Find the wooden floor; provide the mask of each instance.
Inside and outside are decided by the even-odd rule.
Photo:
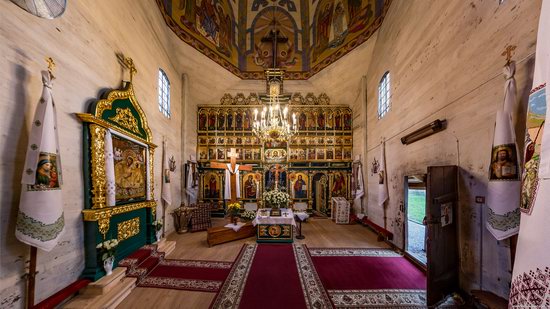
[[[389,247],[383,242],[378,242],[376,235],[367,228],[360,225],[337,225],[329,219],[310,218],[308,223],[302,224],[303,234],[307,237],[302,240],[294,239],[295,243],[303,243],[311,247],[342,247],[365,248],[382,248]],[[157,309],[166,308],[208,308],[216,293],[197,292],[165,289],[147,288],[137,287],[117,308],[153,308]],[[218,245],[210,248],[206,242],[206,232],[195,232],[197,233],[175,234],[168,235],[168,240],[176,241],[176,249],[166,258],[179,259],[234,261],[244,243],[255,243],[255,237]],[[227,223],[227,219],[213,219],[213,225],[223,225]]]

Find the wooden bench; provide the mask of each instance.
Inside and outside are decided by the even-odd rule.
[[[219,244],[246,238],[251,237],[256,235],[256,227],[253,226],[251,222],[247,222],[237,233],[233,229],[227,228],[222,226],[209,228],[207,231],[207,242],[209,246],[213,246]]]

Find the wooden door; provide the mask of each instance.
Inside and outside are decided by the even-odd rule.
[[[428,167],[426,200],[427,204],[427,222],[428,229],[427,252],[427,297],[428,305],[432,306],[449,294],[458,290],[459,273],[458,244],[458,209],[457,166],[434,166]]]

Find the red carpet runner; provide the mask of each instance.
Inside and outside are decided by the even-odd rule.
[[[235,263],[230,275],[219,293],[212,303],[211,308],[259,308],[263,309],[276,308],[331,308],[330,300],[315,274],[306,252],[301,246],[295,246],[288,244],[262,244],[260,245],[245,245]]]
[[[426,299],[425,293],[426,285],[426,276],[402,256],[388,249],[359,249],[345,248],[339,249],[317,248],[310,248],[309,252],[316,270],[323,285],[326,289],[335,307],[386,307],[390,308],[409,307],[425,307]]]
[[[229,273],[233,263],[229,262],[207,261],[185,260],[164,259],[164,254],[156,251],[156,246],[146,246],[138,250],[120,262],[119,266],[128,267],[127,276],[138,278],[138,286],[143,287],[165,288],[196,291],[213,292],[218,292],[224,281]]]

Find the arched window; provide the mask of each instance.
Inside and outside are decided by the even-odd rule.
[[[170,82],[165,72],[161,69],[159,69],[158,88],[159,110],[168,118],[170,118]]]
[[[379,83],[378,94],[378,120],[385,116],[391,107],[391,100],[390,81],[390,74],[388,70],[383,76]]]

